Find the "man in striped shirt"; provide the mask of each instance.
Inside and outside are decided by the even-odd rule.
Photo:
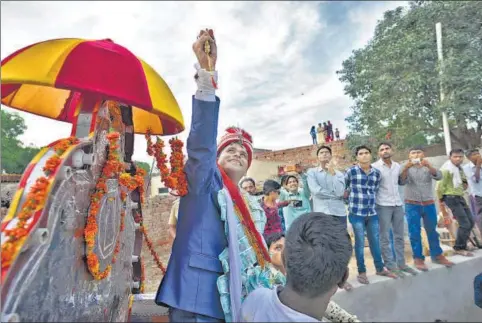
[[[394,278],[398,277],[385,268],[382,258],[379,240],[379,221],[375,206],[375,197],[380,185],[381,177],[380,171],[371,166],[372,157],[370,148],[363,145],[356,148],[355,153],[358,164],[348,169],[345,176],[347,190],[345,194],[348,198],[348,204],[349,220],[352,225],[355,237],[355,253],[359,275],[357,277],[358,281],[363,284],[369,283],[366,273],[366,269],[364,261],[365,231],[366,229],[371,254],[374,260],[374,264],[378,275]]]

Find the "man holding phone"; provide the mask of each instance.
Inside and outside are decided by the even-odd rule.
[[[297,167],[297,171],[301,178],[303,185],[302,189],[299,186],[299,181],[297,176],[293,175],[287,175],[282,183],[282,187],[280,191],[280,201],[290,201],[289,205],[282,210],[285,226],[285,231],[287,231],[295,219],[304,214],[311,212],[310,200],[310,192],[308,187],[306,175],[301,167]]]
[[[455,265],[443,256],[443,251],[440,246],[439,235],[436,230],[437,224],[437,214],[434,197],[432,180],[438,181],[442,179],[442,175],[440,171],[434,168],[424,156],[424,151],[422,147],[418,146],[410,149],[408,162],[404,166],[400,178],[400,183],[405,186],[404,194],[405,196],[405,210],[408,224],[409,234],[413,255],[415,267],[419,270],[424,271],[428,270],[424,260],[421,236],[421,219],[423,219],[423,225],[427,234],[431,258],[433,262],[441,264],[450,267]]]

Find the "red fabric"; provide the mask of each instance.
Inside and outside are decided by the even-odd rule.
[[[1,95],[2,99],[6,97],[12,93],[18,90],[21,86],[21,84],[2,84],[1,87]]]
[[[261,203],[261,207],[262,207],[266,215],[267,221],[265,226],[264,235],[269,235],[274,233],[278,233],[282,232],[282,228],[281,219],[279,215],[279,206],[283,206],[281,205],[275,205],[274,207],[270,207],[265,204],[263,200]]]
[[[147,83],[141,63],[130,51],[123,47],[108,40],[100,40],[96,41],[87,41],[79,44],[72,50],[66,59],[57,77],[55,86],[59,88],[69,89],[81,92],[85,91],[95,93],[123,103],[148,109],[152,109],[152,104],[148,90]]]
[[[236,127],[227,127],[225,134],[221,138],[217,148],[217,153],[219,157],[219,155],[223,149],[232,143],[237,142],[242,143],[246,150],[248,155],[248,167],[251,165],[253,152],[252,139],[251,135],[243,129]]]
[[[74,122],[74,117],[75,109],[80,102],[81,97],[81,93],[79,92],[71,91],[69,96],[66,100],[62,111],[59,115],[57,119],[58,120],[62,121],[66,121],[72,123]]]
[[[162,128],[164,133],[178,133],[184,130],[180,127],[179,123],[176,122],[168,119],[169,118],[165,117],[161,120],[162,124]]]
[[[227,189],[232,199],[235,206],[240,210],[242,217],[242,224],[254,237],[256,241],[257,246],[251,246],[256,250],[260,250],[261,256],[265,259],[265,263],[269,263],[270,259],[268,251],[265,247],[263,240],[260,234],[257,230],[251,217],[250,212],[247,207],[241,195],[237,186],[231,180],[220,166],[218,165],[223,181],[224,185]]]

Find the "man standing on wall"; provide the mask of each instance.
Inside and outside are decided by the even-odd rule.
[[[403,205],[399,190],[401,168],[399,164],[392,160],[392,147],[390,143],[386,142],[381,142],[378,147],[378,154],[380,159],[372,165],[372,166],[380,171],[381,175],[380,186],[376,195],[376,211],[379,217],[380,231],[380,242],[383,259],[388,270],[392,271],[399,276],[404,276],[404,272],[416,275],[418,272],[406,265],[404,250],[405,245],[404,238],[404,213]],[[391,228],[393,230],[394,246],[396,259],[394,259],[390,244],[389,233]]]
[[[466,155],[469,161],[463,168],[466,175],[471,196],[475,202],[475,221],[478,226],[481,233],[482,233],[482,178],[481,174],[482,158],[479,151],[476,149],[472,149],[467,151]]]
[[[441,169],[442,173],[442,179],[437,186],[437,194],[442,206],[447,205],[458,222],[459,226],[457,233],[457,237],[454,246],[455,253],[460,255],[470,257],[474,255],[470,252],[473,248],[468,248],[467,244],[474,222],[467,204],[464,198],[465,189],[467,189],[468,185],[467,179],[461,167],[464,157],[463,149],[451,149],[449,156],[449,160],[445,162]]]
[[[332,158],[332,149],[328,146],[320,146],[317,151],[317,157],[320,165],[307,171],[307,184],[313,200],[313,211],[323,213],[332,216],[339,221],[346,227],[347,225],[347,220],[345,204],[343,199],[345,190],[345,179],[344,174],[334,168],[334,164]],[[347,290],[352,290],[352,285],[345,281],[343,288]]]
[[[343,199],[345,188],[345,181],[344,174],[334,169],[334,165],[332,161],[332,151],[330,147],[326,146],[320,146],[317,150],[317,155],[319,166],[307,170],[307,181],[308,187],[313,199],[313,211],[327,214],[333,216],[346,226],[347,221],[345,205]]]
[[[385,268],[381,255],[379,239],[379,221],[375,206],[375,197],[380,185],[381,175],[380,171],[371,166],[372,155],[369,147],[362,145],[355,148],[355,153],[358,164],[348,169],[346,173],[346,191],[345,196],[348,197],[349,207],[349,220],[352,225],[355,237],[355,254],[357,262],[358,272],[357,280],[362,284],[368,284],[369,282],[366,273],[366,269],[364,261],[365,231],[366,229],[371,254],[373,258],[375,267],[378,275],[393,278],[398,278],[395,274]]]
[[[439,235],[436,230],[437,224],[437,215],[433,192],[433,180],[439,181],[442,177],[441,172],[434,168],[424,156],[424,152],[422,147],[419,146],[409,149],[409,160],[404,166],[400,177],[402,185],[405,185],[404,195],[405,197],[405,210],[408,224],[409,234],[415,266],[418,270],[425,271],[429,270],[425,264],[421,238],[421,221],[423,218],[423,223],[427,236],[432,261],[450,267],[454,265],[443,255],[443,251],[440,246]]]

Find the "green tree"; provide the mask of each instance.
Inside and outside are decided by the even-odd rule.
[[[27,128],[23,118],[16,113],[11,113],[1,110],[1,167],[5,172],[15,174],[21,174],[34,156],[38,153],[39,149],[31,146],[25,147],[18,138],[20,136],[24,133]]]
[[[399,147],[405,147],[415,143],[438,141],[443,133],[441,113],[446,110],[449,120],[451,136],[454,144],[463,148],[479,147],[482,133],[482,1],[461,1],[453,2],[431,1],[411,2],[409,8],[399,7],[393,10],[385,12],[384,17],[376,26],[373,37],[365,47],[353,51],[352,55],[343,62],[341,71],[337,71],[340,81],[345,84],[345,91],[355,102],[351,108],[352,114],[347,119],[351,133],[355,134],[383,139],[390,129]],[[443,43],[444,59],[443,78],[439,75],[440,67],[438,61],[435,28],[436,22],[441,22],[443,27]],[[442,81],[445,95],[444,103],[440,103],[440,81]]]

